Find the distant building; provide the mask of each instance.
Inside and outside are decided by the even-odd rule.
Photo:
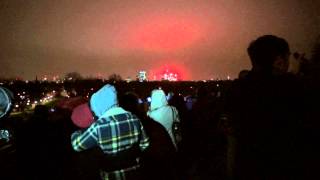
[[[124,80],[128,83],[132,81],[133,80],[129,77],[128,77]]]
[[[44,75],[41,79],[42,82],[47,81],[48,81],[48,79],[47,75]]]
[[[148,79],[147,80],[147,75],[146,71],[143,70],[138,72],[137,78],[139,81],[140,82],[147,81]]]
[[[172,81],[177,81],[178,79],[178,75],[175,73],[169,72],[167,69],[166,72],[163,74],[161,79],[163,80]]]

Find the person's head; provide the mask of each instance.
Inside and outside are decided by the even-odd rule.
[[[239,79],[243,79],[249,74],[249,70],[243,70],[239,72],[238,77]]]
[[[290,51],[289,46],[286,40],[273,35],[264,35],[251,42],[247,50],[248,53],[253,67],[252,66],[253,71],[263,72],[270,73],[282,73],[287,72],[289,65],[289,61]]]
[[[126,92],[126,93],[121,96],[120,95],[119,103],[122,108],[133,113],[136,113],[138,109],[139,105],[139,99],[138,95],[133,92]]]
[[[164,106],[168,105],[167,99],[164,91],[160,89],[154,89],[151,93],[151,100],[150,109],[151,111],[161,107]]]
[[[117,92],[114,86],[109,84],[107,84],[100,89],[92,95],[89,102],[79,105],[73,109],[73,111],[71,117],[73,123],[77,126],[81,128],[86,128],[88,127],[107,112],[110,109],[114,107],[118,107],[118,103]]]
[[[100,117],[108,110],[114,107],[117,107],[118,105],[117,91],[116,90],[114,86],[109,84],[107,84],[104,86],[96,92],[91,96],[89,104],[91,109],[95,116],[99,118]]]

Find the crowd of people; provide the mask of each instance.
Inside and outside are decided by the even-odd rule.
[[[57,107],[55,112],[49,113],[49,109],[42,105],[36,106],[32,117],[15,128],[14,143],[16,150],[15,166],[2,170],[0,176],[9,179],[102,179],[106,180],[157,179],[219,179],[250,180],[317,179],[318,148],[319,126],[319,112],[316,104],[319,99],[319,80],[316,60],[310,61],[295,52],[294,57],[301,62],[301,70],[294,73],[288,72],[290,55],[289,45],[285,39],[272,35],[264,35],[251,42],[247,50],[253,69],[241,71],[239,76],[223,94],[204,86],[197,88],[196,101],[188,101],[178,94],[169,93],[171,89],[156,88],[150,91],[150,102],[141,102],[139,92],[130,91],[122,92],[118,84],[105,84],[96,91],[85,102],[81,97],[78,103],[72,102],[69,108]]]

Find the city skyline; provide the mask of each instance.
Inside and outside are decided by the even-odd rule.
[[[168,69],[178,73],[182,80],[198,80],[216,78],[236,77],[241,70],[251,68],[246,49],[251,41],[264,34],[273,34],[284,38],[288,41],[292,52],[306,53],[306,58],[310,57],[313,46],[319,37],[320,21],[320,1],[314,1],[282,0],[284,1],[268,0],[255,1],[251,0],[240,1],[210,0],[202,0],[198,1],[184,0],[145,1],[141,0],[131,1],[114,1],[110,0],[89,2],[73,0],[65,1],[28,0],[23,2],[16,0],[2,0],[0,8],[0,64],[1,70],[0,77],[14,78],[19,77],[30,80],[46,75],[51,76],[57,75],[62,76],[70,72],[78,72],[84,76],[98,76],[106,77],[115,73],[121,75],[124,79],[128,77],[134,78],[139,70],[146,70],[152,76]]]

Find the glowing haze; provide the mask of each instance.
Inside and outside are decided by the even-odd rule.
[[[20,1],[16,0],[2,0],[0,8],[0,64],[1,68],[0,77],[19,77],[30,79],[43,76],[63,75],[68,72],[76,71],[86,76],[92,76],[101,75],[106,77],[113,73],[119,74],[124,78],[130,77],[134,79],[139,70],[146,70],[151,79],[167,70],[179,74],[180,79],[203,79],[235,77],[241,69],[250,69],[250,64],[246,53],[246,49],[250,41],[263,34],[274,34],[286,38],[290,44],[292,51],[306,52],[308,56],[319,32],[320,27],[319,2],[314,1],[280,0],[243,0],[239,1],[227,0],[164,0],[160,1],[146,0],[120,0],[91,1],[73,0],[63,1],[35,0]]]
[[[128,40],[128,44],[122,44],[119,46],[129,46],[126,48],[133,49],[139,49],[147,51],[156,52],[171,52],[190,47],[198,41],[205,36],[205,28],[203,23],[201,23],[201,19],[190,15],[189,16],[181,17],[175,14],[168,16],[156,15],[152,15],[147,18],[135,20],[132,24],[128,24],[128,27],[125,29],[127,37],[124,37]]]

